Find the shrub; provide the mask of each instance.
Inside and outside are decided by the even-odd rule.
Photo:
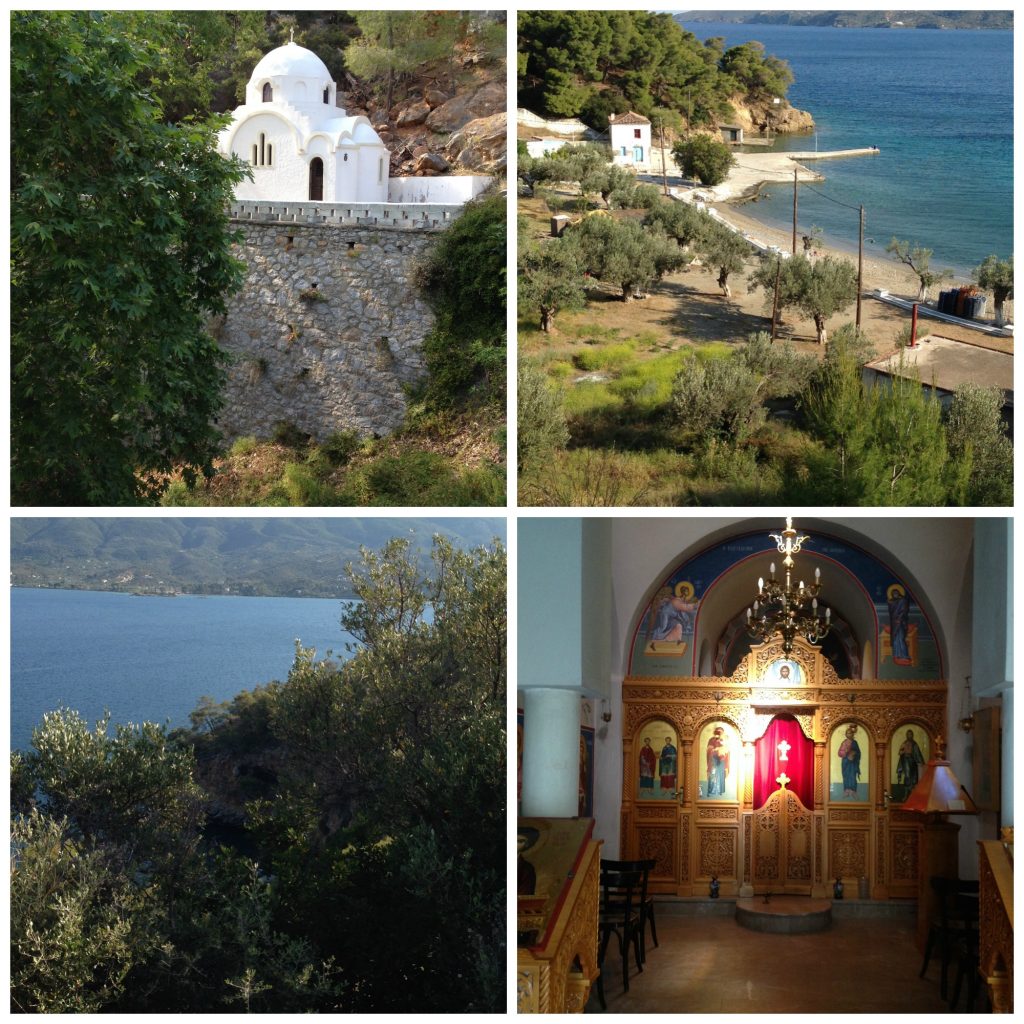
[[[362,443],[357,431],[353,430],[333,432],[320,446],[320,450],[334,466],[343,466],[347,464],[355,453],[360,448]]]
[[[258,445],[257,438],[250,436],[237,438],[232,444],[229,450],[229,456],[233,458],[238,457],[243,457],[255,450]]]
[[[698,135],[689,139],[677,142],[673,148],[673,156],[685,176],[699,179],[704,186],[715,186],[724,182],[734,162],[734,158],[729,148],[724,142],[718,141],[706,135]]]
[[[274,425],[272,436],[274,442],[283,446],[298,449],[308,444],[310,440],[310,435],[303,432],[291,421],[279,420]]]
[[[681,369],[673,384],[672,397],[673,412],[684,433],[693,441],[719,438],[738,444],[764,415],[760,392],[761,379],[738,359],[703,361],[693,360]]]
[[[528,465],[568,444],[569,434],[560,392],[551,389],[544,374],[528,364],[521,363],[518,372],[518,443],[517,460],[520,473]]]
[[[295,463],[287,463],[284,469],[282,484],[290,506],[328,506],[336,504],[336,497],[332,488],[318,480],[311,468]]]

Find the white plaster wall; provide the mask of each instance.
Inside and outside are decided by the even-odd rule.
[[[486,190],[493,181],[492,177],[481,175],[446,175],[435,177],[394,177],[390,179],[387,201],[393,203],[422,203],[463,204]]]
[[[610,145],[612,149],[614,162],[625,165],[634,165],[633,149],[635,145],[643,146],[645,166],[650,160],[651,136],[650,125],[619,125],[611,124],[609,131]],[[640,138],[636,138],[634,132],[638,128],[640,132]],[[624,145],[627,150],[626,156],[622,154],[621,149]]]
[[[949,686],[947,735],[949,757],[958,776],[970,790],[973,783],[967,737],[956,728],[965,676],[971,672],[972,618],[972,520],[964,518],[905,517],[828,519],[797,518],[795,526],[811,533],[817,528],[864,547],[906,577],[924,602],[943,649]],[[639,615],[658,580],[687,553],[694,553],[730,534],[763,528],[767,534],[780,528],[782,516],[741,519],[690,516],[685,518],[615,518],[612,530],[611,706],[613,721],[597,731],[595,763],[595,837],[605,840],[608,857],[620,852],[620,809],[622,776],[621,687],[628,656],[627,646]],[[961,870],[964,877],[976,877],[978,824],[974,818],[959,818]]]
[[[546,156],[568,145],[579,144],[572,139],[568,138],[566,139],[552,139],[530,140],[526,141],[527,152],[531,157],[538,158]]]
[[[303,201],[308,200],[308,161],[298,154],[295,137],[291,129],[283,119],[269,112],[251,117],[239,127],[232,141],[232,152],[246,162],[251,162],[251,146],[258,142],[261,131],[274,146],[273,165],[265,167],[251,167],[253,179],[241,182],[235,189],[236,198],[246,200],[276,200]]]
[[[363,146],[358,147],[357,170],[356,174],[358,185],[357,197],[359,201],[372,202],[388,202],[388,190],[390,159],[387,149],[383,146]]]

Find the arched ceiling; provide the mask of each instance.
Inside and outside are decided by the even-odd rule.
[[[774,561],[778,580],[784,578],[783,558],[768,535],[783,530],[778,520],[753,519],[716,531],[672,560],[661,577],[651,583],[644,605],[636,611],[629,673],[635,675],[693,675],[710,672],[701,652],[713,652],[728,624],[751,604],[757,593],[757,577],[768,578]],[[818,601],[846,622],[860,650],[870,649],[877,664],[863,666],[866,677],[903,678],[941,676],[944,661],[940,638],[935,636],[927,600],[894,554],[879,547],[869,536],[844,524],[811,518],[794,523],[799,533],[810,537],[794,559],[793,583],[813,581],[815,568],[821,571],[822,593]],[[672,657],[646,642],[656,617],[651,613],[652,599],[656,607],[665,587],[680,588],[684,594],[692,592],[696,609],[687,616],[692,633],[685,638],[686,654]],[[900,669],[878,652],[887,639],[889,612],[885,593],[892,583],[900,583],[911,595],[911,618],[919,643],[915,665]]]

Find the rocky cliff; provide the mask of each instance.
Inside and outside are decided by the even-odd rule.
[[[797,134],[814,131],[814,120],[810,113],[793,107],[784,99],[777,106],[770,100],[754,100],[741,96],[735,96],[729,101],[736,114],[735,123],[743,128],[745,132],[764,133],[770,129],[773,133]]]
[[[506,166],[507,99],[503,66],[477,66],[471,53],[460,56],[458,74],[445,67],[425,68],[413,83],[404,99],[387,109],[366,94],[355,79],[346,75],[346,101],[350,113],[365,113],[391,151],[391,172],[393,176],[431,176],[449,173],[504,175]]]

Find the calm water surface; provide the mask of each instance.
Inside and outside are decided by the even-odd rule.
[[[966,272],[994,252],[1004,259],[1013,253],[1013,32],[1005,31],[838,29],[791,26],[690,23],[684,26],[700,39],[724,35],[727,47],[755,39],[764,43],[767,51],[788,61],[796,78],[787,95],[793,106],[810,111],[817,122],[817,147],[822,151],[878,145],[881,154],[814,164],[828,181],[814,187],[830,198],[866,210],[866,253],[884,256],[884,248],[893,235],[934,249],[933,267]],[[798,223],[802,230],[818,225],[828,240],[855,247],[858,227],[857,210],[844,209],[800,186]],[[785,227],[792,224],[792,190],[770,185],[771,199],[744,207],[746,213]],[[816,137],[807,135],[782,139],[774,149],[814,150]]]
[[[140,597],[104,592],[14,588],[11,592],[12,639],[11,746],[24,749],[44,712],[63,706],[75,709],[93,721],[108,708],[114,722],[150,720],[184,726],[199,697],[207,694],[222,702],[242,690],[286,676],[293,661],[295,637],[322,656],[331,648],[340,659],[352,638],[338,624],[346,601],[336,600],[258,597]]]

